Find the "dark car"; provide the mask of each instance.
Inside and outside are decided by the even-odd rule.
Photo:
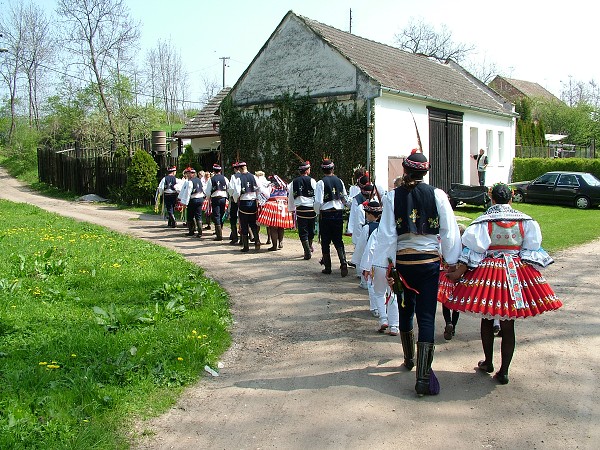
[[[590,208],[591,206],[600,204],[600,180],[590,173],[553,171],[544,174],[532,181],[519,182],[511,184],[514,191],[513,202],[519,202],[524,201],[534,203],[542,203],[574,205],[578,208],[583,209]]]

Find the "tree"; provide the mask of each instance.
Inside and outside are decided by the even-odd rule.
[[[201,104],[204,106],[217,94],[218,94],[221,89],[221,85],[219,81],[215,78],[211,79],[207,77],[203,76],[201,79],[202,84],[204,87],[204,91],[200,99]]]
[[[119,73],[119,63],[126,61],[126,55],[136,48],[139,37],[139,25],[130,19],[128,9],[123,0],[58,0],[58,13],[64,20],[66,27],[66,34],[63,42],[64,48],[78,58],[78,62],[91,72],[104,109],[112,138],[116,142],[119,138],[113,112],[107,94],[108,77],[111,71]]]
[[[436,30],[432,25],[425,23],[422,19],[416,20],[411,18],[407,26],[399,33],[395,35],[395,39],[400,49],[413,53],[435,58],[441,61],[445,61],[449,59],[459,62],[463,60],[473,51],[475,47],[464,43],[454,42],[451,31],[447,29],[446,25],[442,24],[440,30]]]

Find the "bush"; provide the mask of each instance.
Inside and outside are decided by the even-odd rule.
[[[578,158],[514,158],[513,163],[514,168],[511,182],[526,181],[532,180],[549,171],[567,171],[588,172],[600,178],[600,159]]]
[[[185,168],[189,167],[193,168],[197,170],[199,169],[193,165],[198,161],[197,157],[194,153],[191,144],[186,144],[184,147],[184,152],[179,156],[179,160],[178,165],[179,165],[179,169],[178,173],[182,172]]]
[[[130,164],[127,170],[127,203],[132,204],[143,205],[152,203],[157,186],[157,173],[159,168],[150,154],[142,150],[137,150],[133,156]]]

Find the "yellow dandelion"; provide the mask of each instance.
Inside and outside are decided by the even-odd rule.
[[[112,266],[113,268],[117,268],[121,267],[121,264],[117,263],[113,263]]]
[[[177,360],[179,361],[183,361],[183,358],[182,357],[178,357]]]
[[[73,353],[72,355],[71,353],[71,357],[75,358],[76,356],[77,358],[77,355]]]
[[[48,364],[47,362],[43,361],[41,362],[39,362],[40,367],[41,366],[44,366]]]

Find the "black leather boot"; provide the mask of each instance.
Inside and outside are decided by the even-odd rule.
[[[242,252],[248,252],[249,250],[249,236],[247,235],[243,235],[241,236],[242,248],[239,250]]]
[[[320,265],[324,265],[324,269],[322,271],[323,274],[330,274],[332,273],[331,268],[331,257],[329,253],[325,254],[323,254],[322,258],[320,261]]]
[[[343,246],[341,247],[336,248],[340,262],[340,266],[341,274],[342,277],[346,277],[348,274],[348,268],[345,251],[345,249]]]
[[[196,220],[197,232],[197,236],[198,238],[202,237],[203,232],[202,231],[202,224],[201,220]]]
[[[193,218],[189,218],[187,222],[188,230],[187,236],[194,236],[195,232],[195,221]]]
[[[216,224],[215,227],[215,232],[216,236],[214,240],[217,241],[221,241],[223,240],[222,231],[222,227],[220,224]]]
[[[304,251],[304,260],[308,260],[311,259],[311,252],[309,244],[309,242],[305,240],[306,241],[301,241]]]
[[[410,371],[414,367],[415,363],[415,345],[414,334],[413,330],[406,332],[400,332],[402,347],[404,356],[404,360],[403,365]]]
[[[432,375],[431,367],[434,354],[434,343],[424,342],[417,342],[417,352],[416,375],[416,381],[415,390],[418,396],[429,395],[436,395],[438,392],[432,392],[430,388],[430,380]]]

